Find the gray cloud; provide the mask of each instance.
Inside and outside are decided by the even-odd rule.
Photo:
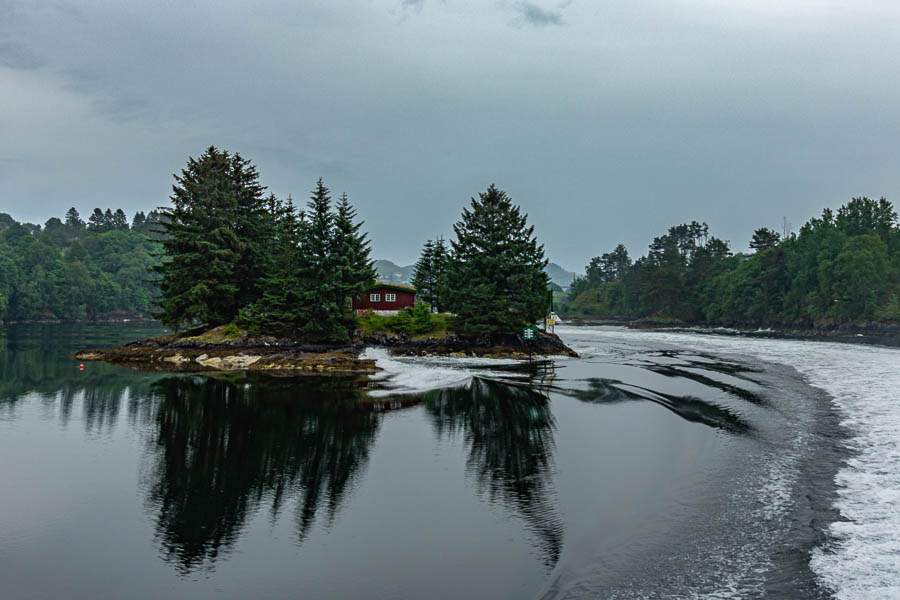
[[[411,9],[419,13],[422,9],[424,4],[424,0],[401,0],[401,8],[405,10]]]
[[[44,64],[33,51],[24,45],[8,41],[0,41],[0,65],[6,66],[15,69],[36,69]]]
[[[542,27],[552,25],[564,25],[561,11],[548,10],[529,2],[517,2],[512,6],[520,15],[523,20],[528,24],[538,27]]]
[[[237,1],[156,4],[136,1],[61,0],[11,3],[0,2],[0,149],[3,195],[0,210],[32,223],[63,214],[67,208],[121,207],[130,213],[166,203],[174,174],[211,143],[241,153],[258,165],[264,184],[277,194],[304,200],[320,175],[336,193],[347,191],[367,223],[376,256],[405,263],[414,260],[425,238],[451,234],[451,226],[470,197],[495,182],[528,212],[551,258],[573,270],[622,241],[636,255],[670,225],[694,219],[709,221],[713,233],[743,248],[757,226],[779,227],[784,215],[797,227],[825,206],[836,207],[857,194],[900,200],[895,158],[900,131],[900,82],[884,74],[900,71],[900,7],[893,1],[745,0],[714,4],[705,0],[540,4],[563,16],[566,27],[532,26],[509,29],[510,14],[526,23],[520,9],[492,0],[429,3],[410,19],[398,19],[399,0],[332,0],[326,3],[268,2],[251,9]]]

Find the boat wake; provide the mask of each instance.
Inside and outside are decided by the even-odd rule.
[[[610,344],[618,347],[656,343],[708,353],[749,355],[765,361],[794,367],[811,385],[828,392],[850,436],[846,441],[851,457],[842,464],[835,477],[837,496],[835,503],[841,518],[827,526],[827,541],[811,550],[810,566],[820,584],[840,599],[900,598],[900,485],[900,368],[900,350],[895,348],[814,341],[744,338],[671,332],[640,332],[609,328],[559,328],[560,335],[583,356],[607,356]],[[776,486],[789,475],[783,473],[771,483]]]

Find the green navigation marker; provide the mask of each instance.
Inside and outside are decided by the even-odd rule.
[[[524,340],[532,340],[536,338],[537,327],[523,327],[522,336]]]

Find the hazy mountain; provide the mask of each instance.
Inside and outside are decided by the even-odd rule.
[[[379,280],[385,282],[403,284],[409,284],[413,274],[414,265],[403,266],[399,266],[388,260],[375,260],[375,266]]]
[[[376,260],[375,265],[378,275],[378,279],[385,282],[404,284],[409,284],[413,274],[414,265],[400,266],[388,260]],[[556,263],[549,263],[545,270],[551,281],[566,290],[571,284],[576,273],[568,271]]]
[[[573,280],[577,273],[568,271],[559,265],[551,262],[546,266],[545,271],[552,282],[557,284],[565,290],[572,284]]]

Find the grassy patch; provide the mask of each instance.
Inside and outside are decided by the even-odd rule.
[[[195,340],[207,343],[221,343],[238,339],[245,337],[246,333],[233,322],[228,324],[216,327],[212,329],[193,336],[188,336],[181,339],[187,340]]]
[[[417,304],[415,308],[405,308],[396,315],[392,316],[379,315],[372,312],[363,317],[358,318],[358,328],[363,334],[386,333],[396,333],[409,335],[414,339],[445,337],[452,329],[452,315],[431,313],[424,304]]]

